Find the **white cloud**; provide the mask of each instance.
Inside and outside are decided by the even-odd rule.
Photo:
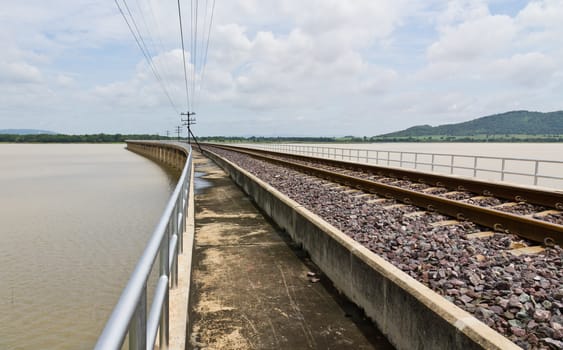
[[[505,15],[492,15],[484,1],[473,2],[460,0],[451,2],[438,17],[437,26],[439,38],[427,48],[428,65],[414,75],[418,83],[439,86],[441,81],[449,91],[456,91],[469,97],[483,95],[477,102],[483,106],[498,96],[499,100],[503,100],[507,93],[516,95],[520,89],[527,89],[529,98],[520,99],[521,108],[525,108],[527,99],[532,106],[533,95],[530,94],[531,89],[542,91],[547,95],[552,96],[551,86],[559,84],[563,81],[559,75],[563,68],[559,62],[563,57],[563,51],[548,38],[563,37],[563,26],[558,22],[553,20],[563,9],[562,2],[548,0],[542,1],[532,1],[513,17]]]
[[[443,28],[440,40],[432,44],[428,50],[428,57],[430,61],[471,61],[481,57],[494,56],[506,48],[516,37],[517,31],[511,18],[507,16],[484,14],[482,17],[474,18],[467,20],[456,26]]]
[[[556,0],[533,0],[519,10],[498,11],[506,1],[496,1],[494,14],[488,7],[489,0],[416,1],[412,0],[362,0],[348,1],[326,0],[237,0],[217,3],[204,83],[197,91],[198,130],[205,134],[293,134],[291,121],[300,125],[299,134],[375,134],[415,124],[435,124],[471,118],[516,107],[543,110],[558,108],[563,80],[563,48],[557,44],[563,36],[563,2]],[[172,128],[179,119],[139,51],[113,2],[53,0],[49,2],[32,1],[7,3],[0,12],[0,39],[3,43],[0,61],[1,122],[16,110],[33,123],[36,108],[57,116],[50,118],[56,130],[80,132],[103,131],[105,119],[109,129],[123,132],[132,124],[140,131]],[[186,99],[176,4],[153,0],[140,0],[129,4],[153,56],[153,60],[174,103],[184,112]],[[186,59],[190,62],[190,7],[182,2],[186,45]],[[200,79],[204,42],[200,42],[196,78]],[[210,10],[210,2],[200,2],[200,15]],[[199,40],[204,38],[204,23],[200,22]],[[188,63],[188,77],[192,77],[193,67]]]
[[[62,87],[71,87],[75,85],[75,79],[71,76],[64,74],[58,74],[55,79],[57,84]]]
[[[29,84],[38,83],[42,82],[43,78],[41,73],[39,69],[32,65],[28,64],[24,62],[0,62],[0,84]]]
[[[539,86],[548,86],[557,71],[557,66],[554,60],[550,57],[541,53],[533,52],[524,54],[517,54],[507,59],[500,59],[493,62],[487,69],[487,73],[493,76],[497,76],[519,85],[531,88]]]
[[[451,0],[446,3],[446,8],[437,15],[437,22],[440,27],[445,27],[485,17],[489,15],[489,10],[485,0]]]
[[[535,0],[537,1],[532,1],[518,14],[517,18],[521,25],[529,27],[542,28],[563,29],[563,2],[556,0]]]

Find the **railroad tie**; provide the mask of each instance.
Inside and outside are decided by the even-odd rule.
[[[408,213],[403,215],[404,217],[411,218],[420,217],[425,215],[429,212],[425,211],[416,211],[414,212]]]
[[[508,208],[516,206],[522,203],[523,202],[506,202],[508,203],[504,203],[497,205],[491,207],[491,208],[496,209]]]
[[[537,212],[539,213],[530,214],[529,216],[542,218],[551,215],[559,215],[563,213],[562,211],[556,210],[545,210],[547,211]]]
[[[460,223],[458,220],[443,220],[445,221],[441,221],[435,222],[430,224],[431,227],[439,227],[456,225]]]
[[[491,231],[484,231],[482,232],[478,232],[470,234],[469,233],[466,237],[469,239],[480,239],[490,237],[494,235],[495,233]]]
[[[468,199],[477,201],[481,200],[484,200],[489,199],[494,197],[489,196],[485,196],[479,195],[480,196],[475,196]]]
[[[377,199],[372,199],[367,201],[368,204],[380,204],[385,202],[389,200],[390,199],[382,198],[375,198]]]
[[[444,189],[441,187],[431,187],[421,190],[421,192],[426,193],[430,193],[434,191],[440,190]]]
[[[446,196],[452,196],[462,194],[466,193],[465,192],[457,191],[451,191],[449,192],[444,193],[441,195]],[[422,191],[425,192],[425,190]]]
[[[402,208],[408,206],[407,204],[392,204],[394,205],[384,206],[383,209],[388,210],[399,208]]]
[[[513,255],[518,256],[526,254],[537,254],[545,250],[543,247],[539,246],[528,246],[524,247],[510,250],[508,251]]]

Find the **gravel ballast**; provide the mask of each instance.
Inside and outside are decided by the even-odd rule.
[[[489,230],[469,222],[441,225],[452,218],[435,213],[425,212],[413,206],[401,206],[393,200],[383,200],[374,195],[367,195],[285,168],[234,152],[213,148],[212,150],[240,166],[285,194],[368,248],[502,334],[524,349],[563,349],[563,250],[558,246],[546,248],[542,253],[516,256],[507,250],[530,244],[513,235],[496,233],[486,238],[468,238],[468,234]]]

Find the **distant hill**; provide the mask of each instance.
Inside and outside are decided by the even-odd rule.
[[[48,134],[49,134],[53,135],[58,133],[55,132],[46,130],[28,129],[0,129],[0,134],[24,135]]]
[[[380,135],[377,137],[407,137],[430,136],[460,136],[512,134],[513,135],[563,135],[563,111],[550,112],[548,113],[524,111],[513,111],[504,113],[488,116],[461,123],[441,125],[435,127],[428,125],[415,126],[401,131]]]

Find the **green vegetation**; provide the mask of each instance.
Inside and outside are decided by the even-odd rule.
[[[12,134],[0,134],[0,142],[15,143],[118,143],[123,142],[126,140],[150,140],[166,139],[168,138],[156,135],[151,135],[135,134],[131,135],[113,134],[72,135],[56,134],[28,134],[24,135]]]
[[[520,111],[515,111],[484,117],[463,123],[443,125],[435,127],[427,125],[413,127],[402,131],[376,136],[369,136],[357,137],[353,136],[335,137],[240,137],[216,136],[198,137],[199,141],[205,142],[278,143],[337,143],[390,142],[563,142],[563,111],[547,113]],[[169,138],[157,135],[149,135],[137,134],[131,135],[113,134],[74,135],[52,134],[4,134],[0,133],[0,142],[23,143],[117,143],[126,140],[175,140],[174,136]]]
[[[234,136],[236,137],[218,136],[207,136],[205,137],[198,137],[198,141],[205,142],[232,142],[249,143],[253,142],[260,143],[278,143],[282,142],[311,143],[338,142],[336,138],[330,137],[258,137],[254,136],[248,137],[242,137]]]
[[[543,139],[560,138],[563,133],[563,111],[552,112],[548,113],[521,111],[513,111],[506,113],[488,116],[461,123],[442,125],[435,127],[428,125],[415,126],[405,130],[377,136],[381,139],[415,137],[413,138],[428,137],[434,138],[442,136],[455,137],[468,137],[474,140],[482,139],[486,140],[491,138],[495,140],[501,138],[510,140],[515,136],[524,140],[534,139],[538,135]]]
[[[479,135],[463,136],[448,136],[440,135],[418,136],[389,137],[381,136],[370,138],[371,142],[563,142],[563,134],[559,135],[532,135],[510,134],[492,135],[494,134],[477,134]]]
[[[377,136],[369,137],[344,137],[340,138],[332,137],[253,137],[226,137],[222,136],[204,137],[197,137],[200,142],[207,142],[262,143],[365,143],[388,142],[563,142],[563,135],[519,135],[503,134],[501,135],[484,135],[462,136],[452,136],[432,135],[428,136],[388,137]]]

